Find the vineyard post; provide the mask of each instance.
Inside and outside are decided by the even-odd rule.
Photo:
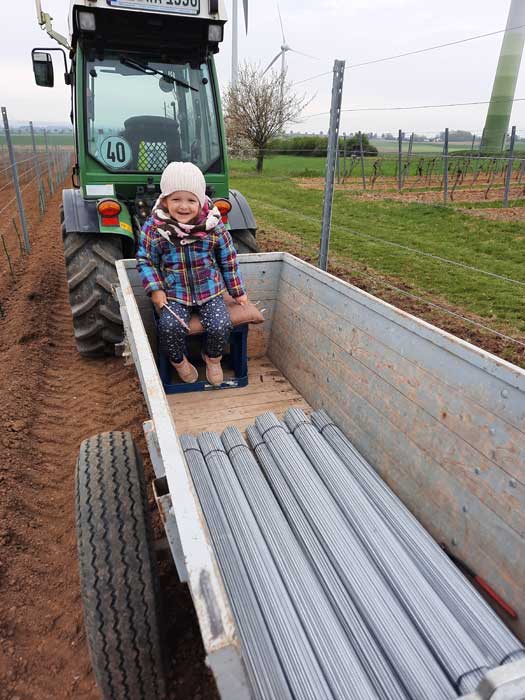
[[[513,126],[511,134],[509,150],[509,157],[506,174],[505,181],[504,197],[503,204],[503,208],[507,208],[508,204],[510,188],[513,166],[513,160],[516,132],[516,126]]]
[[[322,223],[320,247],[318,264],[321,269],[326,271],[327,267],[334,187],[335,161],[338,143],[341,107],[345,61],[335,60],[334,65],[330,117],[330,123],[328,139],[328,146],[322,216]]]
[[[398,191],[401,191],[402,187],[402,131],[403,130],[399,129],[398,134],[398,166],[397,170],[398,182]]]
[[[448,154],[449,140],[449,131],[448,126],[445,130],[445,136],[443,149],[444,163],[444,174],[443,178],[444,196],[444,203],[447,203],[448,197],[448,164],[449,158]]]
[[[343,180],[346,176],[346,156],[347,152],[346,148],[346,133],[343,133]]]
[[[34,157],[36,174],[38,182],[39,197],[41,213],[43,213],[45,209],[45,198],[39,159],[39,156],[37,150],[34,130],[32,121],[29,121],[30,130],[31,134],[33,155]]]
[[[49,185],[51,196],[55,195],[54,194],[54,190],[52,174],[51,163],[47,134],[47,130],[44,128],[44,139],[46,155],[47,163],[47,169]]]
[[[6,108],[2,107],[1,109],[3,120],[11,167],[12,176],[15,188],[16,197],[20,219],[22,226],[24,241],[26,252],[30,252],[30,245],[28,232],[25,214],[19,181],[18,170],[11,138],[9,127],[8,117]]]
[[[363,136],[361,130],[359,133],[359,146],[360,152],[361,172],[362,178],[363,190],[366,190],[365,164],[364,160],[363,141]]]

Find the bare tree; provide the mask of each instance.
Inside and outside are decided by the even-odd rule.
[[[295,122],[307,103],[305,96],[299,96],[293,92],[291,84],[286,80],[286,74],[267,73],[263,74],[258,66],[245,62],[240,68],[236,84],[230,84],[224,97],[225,117],[228,133],[235,138],[247,140],[256,151],[257,165],[257,172],[262,172],[265,149],[270,139],[281,133],[286,123]]]

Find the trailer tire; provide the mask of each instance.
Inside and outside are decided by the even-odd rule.
[[[115,265],[115,261],[123,257],[122,242],[117,236],[89,234],[65,231],[63,208],[61,208],[61,218],[67,279],[76,345],[80,355],[87,357],[98,357],[115,354],[115,345],[123,341],[123,326],[118,304],[111,291],[118,281]]]
[[[237,253],[255,253],[260,252],[253,230],[243,229],[231,230],[231,233],[235,248]]]
[[[165,697],[166,690],[160,628],[160,589],[152,543],[145,484],[141,460],[129,432],[114,431],[95,435],[82,442],[76,468],[76,517],[81,589],[87,638],[95,676],[104,700],[159,700]]]

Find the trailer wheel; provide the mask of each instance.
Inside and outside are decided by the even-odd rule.
[[[232,236],[235,248],[238,253],[252,253],[261,252],[257,244],[255,236],[253,231],[246,229],[237,229],[230,232]]]
[[[115,431],[95,435],[82,442],[76,468],[76,517],[81,589],[87,638],[96,679],[105,700],[157,700],[165,696],[165,681],[159,619],[160,591],[147,508],[146,487],[140,459],[130,433]]]
[[[84,234],[65,231],[63,210],[61,208],[61,220],[66,268],[76,345],[80,354],[87,357],[96,357],[115,354],[115,345],[123,341],[123,327],[118,304],[112,293],[112,288],[118,282],[115,262],[123,257],[122,242],[118,237],[106,235]]]

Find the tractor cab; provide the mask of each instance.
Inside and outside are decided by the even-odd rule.
[[[170,161],[192,161],[205,173],[208,196],[221,201],[222,212],[239,252],[256,251],[255,222],[247,202],[239,192],[229,190],[226,142],[214,57],[223,39],[225,19],[224,0],[72,0],[69,18],[70,38],[63,37],[52,29],[51,17],[41,10],[40,0],[36,0],[38,21],[48,34],[69,51],[70,65],[66,61],[65,80],[72,88],[71,116],[75,130],[76,160],[73,171],[73,188],[63,192],[62,223],[68,277],[82,280],[70,293],[78,350],[84,355],[112,353],[122,337],[122,325],[110,293],[117,274],[105,262],[133,255],[140,229],[158,195],[162,171]],[[53,65],[49,49],[33,49],[33,62],[36,84],[53,87]],[[91,259],[92,274],[80,275],[76,257]]]

